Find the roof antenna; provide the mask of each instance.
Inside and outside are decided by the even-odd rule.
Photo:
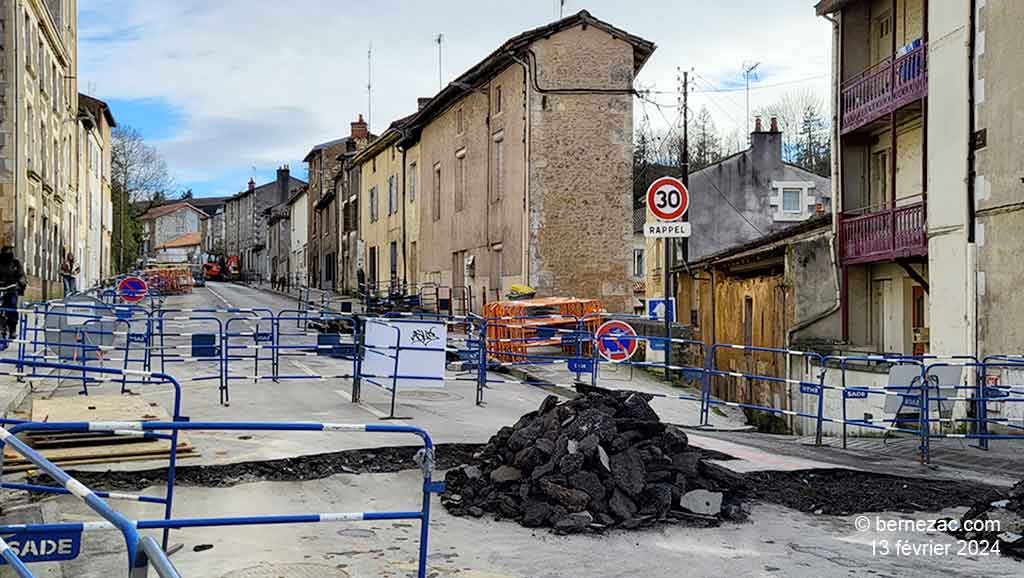
[[[368,103],[366,119],[366,123],[369,131],[371,125],[372,105],[372,41],[369,43],[367,55],[368,60],[367,91]]]
[[[444,39],[444,33],[440,33],[436,36],[435,41],[438,46],[438,69],[439,91],[443,88],[443,79],[442,50]]]

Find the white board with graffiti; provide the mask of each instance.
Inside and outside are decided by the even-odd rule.
[[[447,325],[443,322],[416,320],[374,318],[365,320],[365,354],[362,366],[363,379],[390,390],[395,374],[395,354],[398,354],[397,389],[437,389],[445,387]],[[401,347],[396,351],[396,341]]]

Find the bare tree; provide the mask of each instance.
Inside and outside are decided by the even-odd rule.
[[[828,173],[831,160],[830,127],[823,99],[815,92],[808,89],[785,92],[776,102],[755,111],[756,115],[766,119],[777,117],[782,136],[784,160],[821,175]]]
[[[128,195],[130,202],[147,201],[161,198],[172,188],[173,184],[164,159],[154,147],[146,143],[141,134],[131,126],[120,125],[114,129],[112,136],[112,185]]]
[[[689,129],[689,137],[690,147],[689,154],[691,171],[696,171],[716,163],[723,158],[722,139],[714,123],[711,113],[706,107],[702,107],[700,111],[691,119]]]
[[[136,219],[139,214],[164,201],[173,184],[164,159],[154,147],[146,143],[141,134],[135,129],[127,125],[120,125],[113,130],[111,149],[111,176],[112,202],[114,214],[112,248],[117,273],[126,272],[137,255],[142,233]],[[137,212],[134,204],[144,202]]]

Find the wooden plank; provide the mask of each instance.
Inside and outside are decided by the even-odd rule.
[[[32,407],[31,420],[38,422],[102,421],[170,421],[170,415],[156,402],[149,402],[140,396],[124,395],[91,395],[89,396],[72,396],[33,400]]]
[[[112,460],[104,458],[90,458],[88,459],[67,460],[56,464],[62,467],[81,465],[90,465],[108,463]],[[30,463],[26,463],[4,468],[3,473],[13,473],[28,472],[33,475],[40,473],[35,465]],[[115,460],[119,463],[124,462],[131,462],[155,460],[159,460],[161,456],[157,456],[140,455],[138,456],[128,456]],[[193,449],[185,452],[179,451],[177,459],[196,458],[202,455]]]
[[[108,461],[118,461],[125,456],[146,455],[168,455],[171,446],[166,440],[157,440],[152,442],[141,442],[124,444],[116,446],[93,446],[74,448],[61,448],[45,449],[37,452],[52,462],[59,463],[66,460],[104,458]],[[14,464],[27,463],[29,461],[13,450],[9,451],[5,448],[4,458],[6,463]],[[178,444],[178,452],[189,450],[194,446],[185,441]]]

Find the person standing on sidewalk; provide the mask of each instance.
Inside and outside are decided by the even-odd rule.
[[[61,271],[64,287],[65,296],[75,293],[77,291],[76,284],[76,277],[80,270],[71,251],[67,250],[61,266]]]
[[[4,322],[0,332],[5,338],[12,339],[17,338],[17,328],[19,315],[18,308],[18,297],[24,294],[27,284],[23,267],[20,261],[15,258],[13,247],[5,245],[0,251],[0,293],[2,293],[2,300],[0,304],[2,316]]]

